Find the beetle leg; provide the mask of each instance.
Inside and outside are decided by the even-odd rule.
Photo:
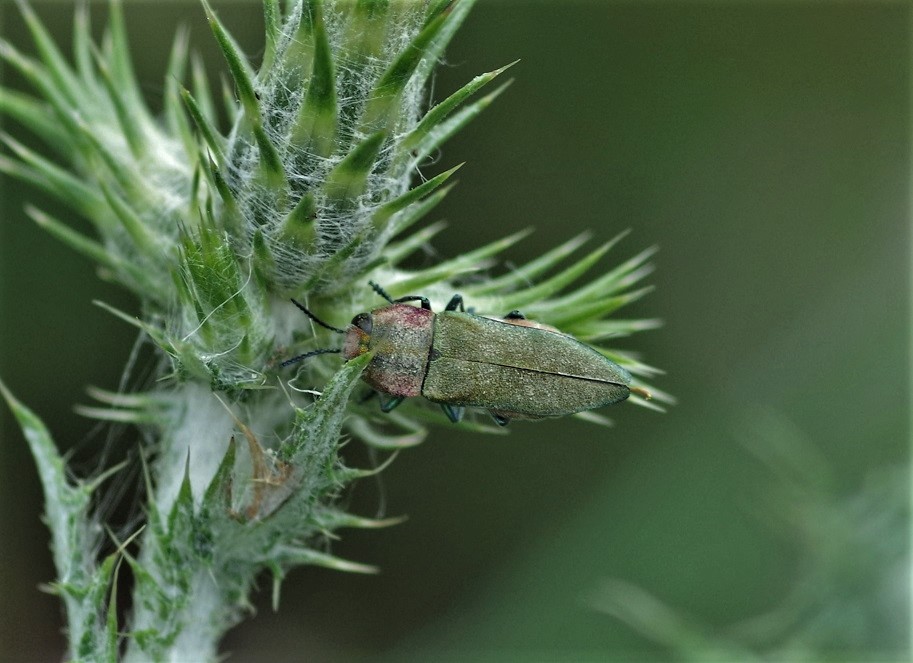
[[[394,300],[380,285],[373,281],[369,281],[369,284],[376,293],[392,304],[399,303],[403,303],[413,301],[420,301],[422,309],[431,310],[430,302],[428,298],[423,296],[405,296]]]
[[[406,296],[394,300],[394,303],[403,303],[413,301],[417,301],[421,302],[421,308],[427,310],[431,310],[430,302],[428,298],[423,296]]]
[[[404,401],[404,397],[396,397],[381,403],[381,411],[385,413],[389,413],[398,406]]]
[[[526,316],[522,314],[519,310],[512,310],[511,312],[507,313],[504,317],[505,320],[525,320]]]
[[[497,413],[493,411],[489,411],[496,424],[500,426],[507,426],[510,422],[510,418],[501,414]]]
[[[459,406],[454,406],[442,403],[441,408],[453,424],[454,423],[458,423],[461,419],[464,412],[464,408]]]
[[[447,305],[444,310],[447,311],[455,311],[458,307],[460,312],[465,312],[465,310],[462,296],[459,294],[455,294]]]

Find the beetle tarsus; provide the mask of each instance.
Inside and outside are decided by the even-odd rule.
[[[510,423],[511,419],[501,414],[491,411],[490,413],[493,419],[497,425],[502,427],[506,426]]]
[[[431,310],[430,300],[426,297],[422,296],[405,296],[394,300],[380,285],[373,281],[369,281],[368,283],[377,294],[392,304],[409,302],[413,301],[417,301],[421,302],[421,307],[426,310]]]
[[[444,310],[447,311],[456,311],[458,308],[460,312],[465,312],[463,298],[460,294],[455,294],[446,306]]]
[[[405,400],[404,397],[396,397],[381,403],[381,411],[385,413],[389,413],[398,406]]]
[[[512,310],[504,316],[504,320],[526,320],[526,316],[522,314],[519,310]]]
[[[447,404],[441,404],[441,408],[450,420],[452,423],[457,423],[461,420],[464,413],[464,408],[460,406],[455,406]]]

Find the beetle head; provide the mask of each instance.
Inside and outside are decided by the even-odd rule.
[[[373,327],[373,319],[371,314],[366,312],[356,315],[346,331],[346,335],[343,347],[343,356],[347,361],[367,352],[369,349]]]

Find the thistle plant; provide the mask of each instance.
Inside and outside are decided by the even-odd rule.
[[[418,401],[387,415],[353,393],[370,354],[343,364],[338,357],[316,356],[292,369],[280,366],[289,357],[339,343],[290,304],[292,296],[332,323],[382,304],[366,282],[380,282],[392,296],[426,294],[437,309],[457,290],[483,315],[516,309],[592,344],[643,380],[656,371],[605,343],[657,323],[607,317],[648,291],[635,287],[650,271],[650,249],[573,288],[621,237],[573,259],[588,237],[575,237],[528,263],[496,276],[487,272],[496,258],[525,235],[524,231],[421,270],[407,270],[400,265],[444,228],[442,224],[419,225],[449,191],[456,166],[420,180],[418,167],[503,92],[502,67],[478,76],[436,104],[428,101],[426,87],[435,65],[472,5],[472,0],[263,0],[265,38],[262,61],[252,66],[207,0],[200,1],[226,63],[227,77],[213,87],[182,31],[176,36],[165,77],[164,112],[157,118],[146,105],[134,74],[119,0],[112,0],[103,39],[93,42],[86,2],[76,6],[72,58],[63,55],[28,4],[19,4],[36,46],[32,57],[0,41],[0,56],[32,86],[28,93],[0,87],[0,110],[45,142],[47,150],[37,152],[4,133],[0,170],[58,199],[95,228],[91,236],[31,205],[26,212],[38,225],[98,265],[100,276],[135,293],[139,305],[129,313],[98,303],[141,333],[157,349],[157,378],[141,393],[90,390],[99,405],[80,410],[93,418],[136,425],[143,434],[144,523],[125,532],[101,521],[94,495],[119,468],[73,480],[41,420],[3,387],[3,394],[23,428],[41,475],[58,579],[53,587],[64,601],[71,658],[85,660],[215,660],[219,638],[246,614],[255,576],[267,569],[273,576],[275,603],[283,576],[296,565],[313,564],[366,573],[374,568],[334,557],[325,546],[330,534],[343,527],[382,527],[394,521],[362,518],[338,508],[336,499],[350,482],[377,471],[345,466],[339,442],[349,436],[389,452],[422,442],[429,426],[446,421],[441,413]],[[120,567],[128,564],[133,578],[131,613],[124,624],[115,609]],[[459,424],[467,430],[492,430],[481,417]],[[103,544],[115,551],[99,559]]]

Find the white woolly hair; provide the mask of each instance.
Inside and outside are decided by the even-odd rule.
[[[290,67],[284,55],[296,44],[296,31],[307,2],[298,0],[283,27],[272,66],[258,75],[256,86],[265,132],[276,147],[288,182],[288,190],[278,191],[260,178],[260,150],[251,134],[242,130],[244,118],[239,117],[230,135],[225,176],[237,199],[249,241],[259,230],[275,259],[275,273],[270,275],[279,286],[291,290],[301,287],[320,271],[326,261],[363,233],[372,234],[371,217],[379,207],[407,191],[416,168],[412,160],[397,154],[398,140],[416,126],[424,102],[423,81],[410,81],[399,95],[397,111],[361,194],[342,210],[329,203],[319,187],[331,170],[367,135],[361,127],[364,109],[378,81],[391,62],[421,30],[426,2],[391,3],[391,9],[404,13],[403,20],[389,21],[379,54],[368,59],[347,51],[346,16],[336,4],[327,7],[323,19],[334,60],[338,121],[335,151],[324,157],[293,141],[295,123],[310,86],[309,74]],[[304,251],[280,236],[280,224],[302,197],[309,193],[316,198],[316,241]],[[339,271],[343,275],[355,272],[376,256],[389,238],[389,231],[361,243]]]

